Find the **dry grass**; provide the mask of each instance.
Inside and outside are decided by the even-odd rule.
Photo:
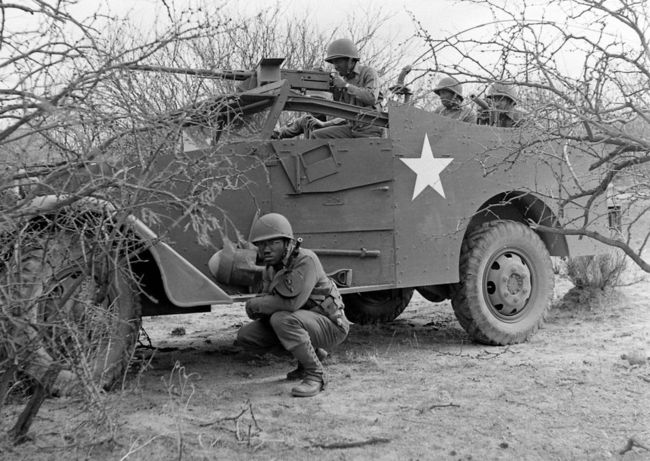
[[[617,252],[608,253],[592,256],[583,256],[569,259],[567,262],[567,275],[576,288],[587,290],[598,290],[607,291],[612,289],[619,285],[621,277],[627,266],[627,261],[624,254]]]

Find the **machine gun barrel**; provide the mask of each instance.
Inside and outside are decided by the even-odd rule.
[[[170,73],[192,75],[204,78],[213,78],[240,81],[245,81],[251,79],[255,79],[252,86],[253,87],[274,81],[274,78],[267,81],[260,81],[260,73],[255,71],[237,70],[222,70],[200,69],[176,68],[162,66],[142,65],[130,65],[127,69],[139,71]],[[317,70],[293,70],[279,69],[280,78],[288,80],[291,88],[298,90],[306,90],[331,91],[331,78],[329,72]]]
[[[490,109],[489,105],[482,99],[479,97],[473,94],[472,93],[469,97],[474,103],[478,105],[481,109],[485,111],[489,111]]]
[[[127,69],[151,72],[159,72],[192,75],[207,78],[216,78],[241,81],[246,80],[256,74],[252,71],[234,70],[221,70],[199,69],[176,68],[160,66],[142,65],[130,65]]]

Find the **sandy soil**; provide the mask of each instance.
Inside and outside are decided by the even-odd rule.
[[[285,374],[294,367],[290,357],[252,356],[239,353],[231,346],[238,327],[247,321],[241,305],[215,309],[212,313],[145,319],[144,326],[156,350],[142,349],[137,353],[141,358],[123,389],[107,395],[111,429],[98,432],[96,425],[87,423],[93,413],[69,397],[47,400],[32,427],[32,441],[17,447],[10,447],[4,438],[0,440],[1,459],[198,460],[206,459],[445,460],[650,460],[650,364],[633,365],[624,358],[638,351],[644,359],[650,350],[650,281],[619,289],[608,298],[586,300],[564,295],[571,285],[559,278],[555,303],[545,326],[527,343],[505,347],[488,347],[471,343],[459,326],[448,303],[433,304],[416,295],[404,314],[397,321],[380,326],[353,326],[348,340],[326,360],[329,384],[326,391],[311,399],[292,398]],[[3,412],[0,429],[4,433],[21,408],[9,405]]]

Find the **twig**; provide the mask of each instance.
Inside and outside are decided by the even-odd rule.
[[[237,421],[247,410],[245,407],[237,416],[231,417],[225,417],[217,418],[211,421],[204,422],[200,422],[199,425],[200,427],[204,427],[216,424],[216,423],[224,421]]]
[[[0,412],[3,408],[4,404],[6,398],[9,393],[10,387],[11,382],[14,377],[14,375],[18,370],[17,364],[11,364],[6,366],[4,370],[2,375],[0,375]]]
[[[460,405],[458,404],[453,403],[449,402],[451,403],[439,404],[433,404],[426,406],[422,405],[417,408],[417,410],[419,414],[423,414],[426,412],[435,408],[456,407],[460,407]]]
[[[120,457],[120,461],[124,461],[136,452],[142,449],[158,438],[160,437],[160,435],[156,435],[148,440],[140,446],[137,446],[138,441],[140,440],[139,437],[132,443],[127,453],[121,458]]]
[[[178,458],[177,456],[178,461],[182,461],[183,448],[184,444],[183,435],[179,424],[179,429],[178,446],[177,444],[178,450]]]
[[[312,444],[312,446],[321,448],[326,449],[341,449],[354,448],[363,446],[370,445],[385,443],[389,443],[392,439],[384,438],[374,437],[369,439],[361,441],[351,442],[337,442],[329,444]]]
[[[428,407],[429,410],[436,408],[453,407],[460,407],[460,405],[458,404],[453,403],[450,403],[446,404],[434,404]]]
[[[56,363],[49,366],[40,382],[36,382],[35,389],[30,399],[20,415],[14,426],[10,429],[9,434],[14,444],[17,445],[26,441],[26,436],[34,419],[45,399],[49,393],[55,381],[61,370],[61,365]]]
[[[262,430],[257,421],[254,414],[252,404],[249,399],[248,401],[250,414],[251,414],[251,417],[255,425],[255,427],[258,431],[262,431]]]
[[[624,454],[629,451],[633,449],[635,446],[643,449],[650,452],[650,448],[644,445],[639,442],[634,437],[630,437],[627,442],[623,449],[618,453],[620,454]]]
[[[506,346],[502,351],[498,352],[491,352],[487,350],[483,351],[485,355],[487,355],[488,356],[484,358],[487,359],[492,359],[504,354],[509,351],[509,346]],[[479,355],[478,359],[483,359]]]

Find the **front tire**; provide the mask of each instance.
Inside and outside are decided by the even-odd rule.
[[[364,292],[344,295],[343,299],[345,306],[345,312],[346,316],[351,322],[361,324],[372,324],[389,322],[395,320],[405,309],[410,301],[413,294],[413,289],[392,289],[370,292]]]
[[[55,391],[65,392],[75,386],[70,381],[77,377],[109,389],[122,377],[133,352],[141,324],[141,312],[137,287],[124,256],[118,253],[109,242],[98,236],[80,235],[74,231],[58,228],[56,223],[51,227],[38,231],[39,235],[18,250],[19,295],[26,309],[23,313],[39,333],[35,338],[40,363],[26,366],[28,374],[39,375],[49,363],[58,363],[63,366]]]
[[[506,345],[525,341],[541,326],[550,307],[554,285],[554,278],[550,256],[540,237],[526,225],[513,221],[491,221],[470,232],[463,242],[460,265],[460,282],[453,288],[452,305],[456,316],[461,325],[476,342],[492,345]]]

